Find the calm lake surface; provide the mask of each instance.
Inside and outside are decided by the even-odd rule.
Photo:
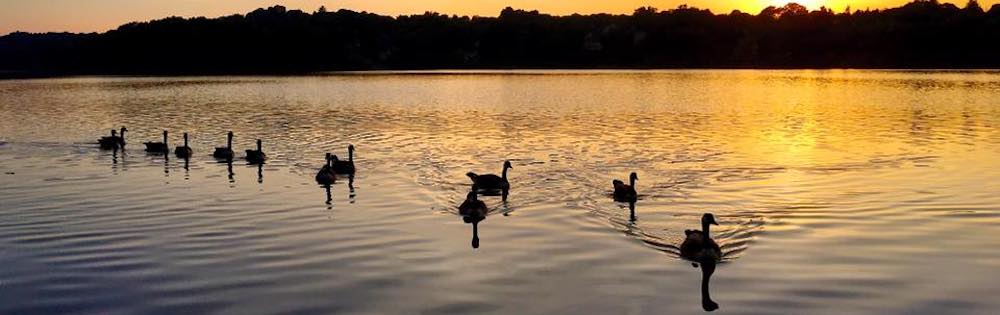
[[[489,71],[485,72],[347,73],[294,77],[96,77],[0,81],[0,301],[2,314],[364,314],[583,314],[699,314],[710,297],[727,314],[997,314],[1000,305],[1000,129],[1000,72],[980,71]],[[513,162],[511,195],[506,205],[497,197],[483,197],[492,213],[478,225],[479,249],[471,248],[472,228],[456,214],[470,183],[465,172],[498,173],[505,158]],[[677,257],[684,229],[697,228],[703,212],[714,212],[721,225],[712,230],[726,255],[703,289],[703,270]],[[327,151],[345,157],[347,144],[355,144],[359,171],[352,184],[343,176],[328,192],[312,180]],[[270,160],[262,167],[213,161],[213,147],[224,145],[227,130],[234,130],[238,155],[261,137]],[[187,131],[196,156],[189,160],[145,154],[141,141],[159,141],[163,129],[170,129],[173,147]],[[640,197],[631,223],[628,206],[611,201],[612,179],[624,179],[637,171]],[[121,125],[129,127],[125,152],[100,151],[93,142]]]

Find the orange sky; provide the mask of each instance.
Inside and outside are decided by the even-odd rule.
[[[464,15],[496,16],[503,7],[510,6],[517,8],[534,9],[553,14],[588,13],[602,12],[615,13],[629,13],[639,6],[652,6],[663,9],[672,8],[684,3],[701,8],[707,8],[717,13],[725,13],[735,9],[757,14],[765,6],[785,4],[787,0],[543,0],[302,0],[281,1],[277,0],[45,0],[0,0],[0,35],[19,30],[32,32],[63,31],[81,32],[104,31],[130,21],[141,21],[171,16],[205,16],[212,17],[237,13],[245,13],[256,8],[280,4],[292,9],[299,9],[312,12],[322,4],[331,9],[345,8],[392,15],[420,13],[427,11]],[[894,7],[911,0],[798,0],[811,9],[824,5],[841,12],[848,4],[856,9]],[[986,8],[1000,0],[981,0],[981,5]],[[964,7],[965,0],[945,2],[957,2]]]

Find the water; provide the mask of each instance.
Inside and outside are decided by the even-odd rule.
[[[0,314],[134,314],[475,313],[526,314],[703,313],[703,290],[726,314],[993,314],[1000,306],[992,293],[1000,289],[1000,131],[1000,71],[498,71],[494,72],[344,73],[295,77],[96,77],[0,81],[0,300]],[[496,173],[507,158],[513,163],[511,200],[483,196],[492,213],[478,226],[481,248],[471,248],[472,228],[456,212],[469,186],[465,172]],[[702,291],[702,272],[676,255],[685,229],[696,228],[703,212],[714,212],[721,225],[712,231],[726,254]],[[347,143],[357,146],[358,177],[341,179],[327,192],[312,181],[326,151],[345,157]],[[271,161],[259,168],[242,162],[219,164],[210,157],[212,147],[224,145],[227,130],[234,130],[238,155],[260,137]],[[141,142],[158,140],[163,129],[170,129],[172,146],[188,131],[196,157],[188,161],[143,153]],[[611,201],[611,179],[626,179],[631,170],[639,174],[636,222],[629,221],[629,206]],[[130,127],[126,152],[99,151],[93,141],[122,125]]]

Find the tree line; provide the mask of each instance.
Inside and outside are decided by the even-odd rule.
[[[211,18],[168,18],[146,22],[131,22],[108,32],[84,34],[64,33],[37,34],[17,32],[0,37],[0,72],[52,74],[156,74],[291,73],[337,70],[475,68],[997,68],[1000,64],[1000,4],[985,10],[974,0],[962,7],[933,0],[918,0],[893,9],[833,11],[825,7],[812,11],[796,3],[764,9],[756,15],[735,11],[724,15],[684,5],[674,9],[638,8],[631,14],[603,14],[556,16],[530,11],[505,8],[498,17],[449,16],[432,12],[394,17],[347,10],[327,11],[324,7],[312,13],[275,6],[245,14]]]

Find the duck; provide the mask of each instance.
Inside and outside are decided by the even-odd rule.
[[[119,137],[116,130],[111,129],[111,135],[109,136],[102,137],[98,139],[98,143],[101,149],[109,150],[118,148],[120,144]]]
[[[711,238],[709,230],[710,225],[718,225],[712,213],[704,213],[701,220],[702,226],[702,230],[685,230],[686,237],[680,247],[680,253],[683,258],[697,262],[708,263],[714,263],[720,261],[722,256],[721,250],[718,244]]]
[[[183,146],[177,146],[174,152],[177,157],[186,159],[191,157],[194,151],[189,147],[188,142],[188,133],[183,133],[183,137],[184,141]]]
[[[347,161],[343,161],[339,160],[336,155],[333,156],[333,160],[332,166],[334,171],[339,174],[355,174],[355,166],[353,160],[354,146],[350,143],[348,147],[349,158]]]
[[[245,150],[246,154],[246,159],[249,163],[254,164],[262,164],[266,159],[266,154],[262,150],[262,140],[257,138],[257,146],[256,150],[249,149]]]
[[[327,186],[333,184],[336,180],[336,175],[332,167],[332,155],[326,152],[325,163],[317,173],[315,178],[317,183],[323,185]]]
[[[505,196],[509,188],[509,182],[507,178],[507,170],[513,168],[511,163],[509,160],[504,162],[502,172],[502,176],[498,176],[493,174],[487,174],[479,175],[470,171],[466,175],[472,180],[475,187],[478,187],[478,190],[483,191],[495,191],[499,190],[503,192]]]
[[[169,148],[167,142],[168,133],[166,129],[163,132],[163,142],[145,142],[144,144],[146,148],[144,151],[154,153],[165,153],[169,152]]]
[[[224,147],[216,147],[213,156],[215,158],[229,161],[233,159],[234,155],[232,148],[232,141],[234,135],[232,131],[229,131],[227,135],[227,145]]]
[[[632,172],[629,177],[630,184],[628,185],[624,184],[621,180],[613,179],[614,192],[613,197],[615,201],[622,202],[635,202],[637,199],[637,193],[635,189],[635,183],[638,178],[637,174],[634,172]]]

